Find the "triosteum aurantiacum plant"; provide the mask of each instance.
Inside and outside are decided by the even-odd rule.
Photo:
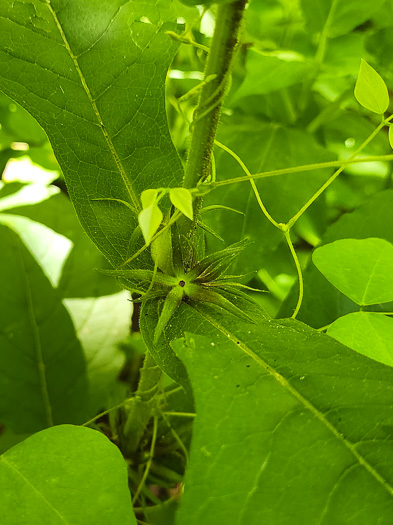
[[[0,421],[5,427],[5,440],[0,436],[0,502],[4,524],[150,524],[329,525],[391,525],[393,510],[392,446],[393,362],[392,340],[393,204],[390,175],[392,135],[389,110],[390,64],[393,11],[390,0],[263,1],[229,0],[210,2],[157,0],[2,0],[0,7],[0,89],[30,112],[45,130],[64,175],[70,197],[83,228],[110,265],[85,263],[92,249],[82,249],[77,265],[51,260],[52,249],[38,251],[36,239],[52,230],[53,246],[60,246],[59,234],[82,244],[83,233],[73,224],[67,197],[16,207],[7,199],[15,186],[0,187],[0,225],[2,293],[0,297]],[[29,118],[0,98],[1,154],[8,158],[21,147],[36,159],[36,144],[27,136],[12,136],[11,113]],[[118,349],[125,335],[117,314],[130,307],[133,303],[135,334]],[[74,292],[67,292],[61,281],[71,271]],[[107,294],[117,282],[132,293]],[[362,47],[368,50],[370,64],[360,58]]]

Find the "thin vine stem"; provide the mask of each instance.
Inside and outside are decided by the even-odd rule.
[[[175,412],[166,411],[161,413],[164,415],[169,416],[182,417],[191,418],[195,418],[197,414],[193,413],[177,412]]]
[[[135,493],[132,499],[132,504],[134,504],[138,497],[145,483],[150,470],[153,459],[157,436],[158,424],[157,416],[153,416],[153,428],[151,444],[150,449],[149,456],[144,473]]]
[[[167,412],[162,412],[161,410],[161,415],[168,426],[172,435],[182,451],[184,455],[187,464],[189,460],[189,457],[187,449],[183,442],[178,434],[172,426],[169,420],[165,415],[169,413]]]
[[[294,311],[291,317],[296,318],[300,310],[302,303],[304,295],[304,281],[302,272],[299,260],[293,244],[290,235],[290,228],[283,232],[295,264],[298,276],[299,289],[298,300]]]
[[[290,230],[293,226],[297,221],[303,214],[316,200],[334,181],[342,172],[345,168],[345,166],[341,166],[340,168],[336,170],[330,178],[324,183],[295,215],[288,221],[287,225]],[[352,161],[375,137],[381,130],[393,117],[392,114],[387,120],[383,119],[381,123],[377,127],[364,141],[354,153],[349,157],[348,161]]]
[[[239,156],[229,148],[223,144],[216,140],[213,142],[219,147],[225,151],[235,159],[241,167],[246,174],[251,185],[256,198],[259,205],[262,211],[268,220],[277,228],[281,230],[282,226],[271,216],[264,205],[260,196],[252,175],[245,164]],[[221,185],[218,181],[217,186]]]
[[[304,165],[293,167],[267,171],[236,178],[226,179],[216,182],[214,188],[242,182],[248,182],[251,178],[254,180],[295,173],[317,170],[318,169],[331,168],[344,166],[361,163],[389,161],[393,161],[393,154],[388,155],[372,156],[366,157],[333,161]]]
[[[298,276],[299,288],[299,292],[298,301],[295,309],[292,318],[296,318],[302,303],[304,292],[304,288],[303,277],[300,263],[293,245],[290,235],[290,227],[284,223],[279,223],[273,219],[267,210],[262,201],[255,183],[246,165],[238,155],[229,148],[215,139],[215,144],[233,157],[239,164],[243,170],[248,176],[258,203],[262,211],[268,220],[278,229],[283,232],[286,241],[295,264]]]

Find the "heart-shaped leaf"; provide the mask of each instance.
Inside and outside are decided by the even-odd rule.
[[[360,353],[387,365],[393,366],[393,319],[377,313],[365,312],[355,312],[341,317],[329,326],[327,332],[330,336]]]
[[[367,239],[341,239],[317,248],[313,254],[313,261],[321,273],[339,290],[359,305],[370,305],[388,302],[393,300],[393,245],[384,239],[369,238]]]

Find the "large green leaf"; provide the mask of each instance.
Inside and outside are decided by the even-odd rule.
[[[182,168],[167,129],[164,101],[164,84],[166,71],[178,46],[164,32],[175,27],[168,20],[173,18],[168,1],[87,0],[82,3],[77,0],[32,0],[28,2],[5,0],[0,4],[0,89],[23,106],[37,119],[48,135],[65,176],[71,196],[82,224],[91,238],[114,265],[121,264],[135,249],[135,244],[143,242],[140,235],[131,241],[137,222],[137,215],[120,200],[139,210],[139,193],[148,187],[178,186],[182,176]]]
[[[56,292],[36,261],[15,233],[5,226],[0,225],[0,243],[2,247],[2,255],[0,259],[1,290],[0,301],[0,337],[1,341],[0,366],[0,417],[6,428],[10,426],[17,433],[34,432],[55,423],[68,422],[82,422],[90,415],[86,410],[88,390],[85,358],[69,315],[62,303],[60,295]]]
[[[232,523],[248,525],[279,524],[325,525],[340,524],[368,525],[375,523],[390,525],[393,508],[393,471],[390,459],[393,451],[393,418],[391,408],[393,401],[393,370],[357,354],[323,334],[317,332],[296,321],[261,321],[256,325],[242,323],[227,316],[220,318],[207,308],[200,308],[200,316],[183,315],[177,319],[178,331],[194,331],[172,345],[186,366],[194,392],[196,413],[189,465],[185,480],[185,489],[176,521],[177,525]]]
[[[118,449],[102,434],[90,429],[66,425],[62,425],[41,431],[8,451],[0,457],[0,501],[3,525],[86,525],[90,524],[103,525],[137,525],[132,509],[128,487],[126,465]]]

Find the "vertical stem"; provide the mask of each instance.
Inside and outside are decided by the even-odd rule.
[[[247,0],[236,0],[232,3],[218,6],[216,24],[205,69],[204,78],[215,75],[214,79],[204,85],[201,91],[197,107],[194,114],[192,137],[183,184],[184,188],[194,188],[201,180],[205,180],[210,175],[211,157],[222,101],[225,91],[232,61]],[[179,221],[178,226],[180,234],[186,239],[185,247],[189,252],[193,244],[198,212],[201,205],[201,199],[197,198],[194,203],[194,222],[183,216]],[[185,263],[189,262],[189,257],[185,257]]]
[[[123,434],[124,442],[122,448],[128,457],[136,452],[138,445],[153,414],[156,407],[156,395],[162,374],[161,370],[155,362],[149,351],[147,351],[141,372],[137,392],[128,405],[127,418],[123,430]]]
[[[194,116],[193,130],[183,186],[187,188],[195,187],[200,180],[208,177],[210,170],[211,155],[221,106],[221,101],[224,94],[232,59],[238,36],[240,25],[247,0],[237,0],[231,4],[218,6],[215,30],[206,64],[204,75],[205,79],[212,75],[217,75],[214,79],[203,86]]]

